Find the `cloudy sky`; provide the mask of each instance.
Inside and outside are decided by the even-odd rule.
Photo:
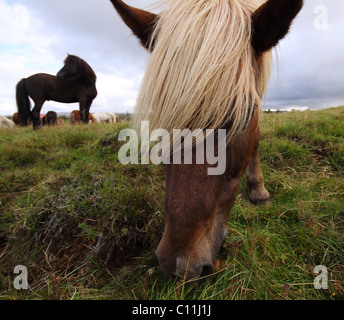
[[[80,56],[90,64],[97,74],[98,95],[91,108],[92,112],[112,111],[117,112],[132,112],[148,55],[117,15],[109,0],[0,0],[0,114],[11,115],[16,111],[15,94],[15,86],[20,79],[41,72],[55,74],[63,65],[63,61],[68,53]],[[296,20],[288,37],[281,42],[277,50],[278,58],[278,70],[275,62],[266,103],[266,107],[308,106],[313,109],[344,105],[344,21],[343,17],[344,7],[344,0],[305,0],[305,7]],[[42,113],[52,110],[59,112],[69,112],[79,107],[75,105],[59,104],[51,101],[44,104]],[[127,4],[146,9],[155,0],[127,0]]]

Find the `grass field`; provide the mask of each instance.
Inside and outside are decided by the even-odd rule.
[[[272,197],[272,204],[260,207],[249,204],[244,178],[236,202],[229,216],[228,227],[229,234],[219,254],[220,265],[215,274],[207,278],[201,287],[196,287],[193,282],[185,282],[183,278],[167,279],[161,274],[154,253],[163,232],[164,186],[165,182],[163,167],[150,165],[120,165],[117,158],[120,145],[116,135],[128,124],[53,127],[34,132],[31,128],[0,129],[0,299],[256,299],[344,299],[344,107],[329,110],[276,114],[265,114],[262,123],[261,159],[267,187]],[[16,290],[13,285],[14,269],[19,264],[28,268],[29,290]],[[315,290],[313,283],[316,276],[313,271],[318,264],[328,267],[329,290]]]

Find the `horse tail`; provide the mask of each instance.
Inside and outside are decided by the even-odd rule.
[[[16,89],[16,98],[18,110],[19,115],[22,127],[23,126],[27,126],[28,124],[29,119],[31,116],[31,111],[30,113],[31,105],[28,94],[27,92],[25,83],[25,79],[23,79],[17,84]]]

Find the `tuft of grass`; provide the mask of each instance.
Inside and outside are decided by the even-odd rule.
[[[319,300],[344,298],[344,107],[313,112],[280,114],[265,114],[262,120],[261,160],[267,188],[273,198],[270,206],[256,207],[249,203],[244,178],[235,204],[229,215],[228,236],[219,254],[220,263],[214,274],[205,278],[200,286],[194,281],[186,281],[185,277],[166,279],[161,273],[154,254],[163,232],[164,191],[165,180],[163,167],[150,165],[122,165],[118,162],[119,132],[128,126],[128,122],[118,125],[102,125],[50,127],[34,133],[31,128],[0,129],[0,299],[95,299],[160,299],[185,300],[306,299]],[[13,289],[14,269],[16,265],[28,266],[30,290],[20,291]],[[329,290],[315,290],[313,283],[315,277],[313,270],[316,265],[326,265],[329,272]]]

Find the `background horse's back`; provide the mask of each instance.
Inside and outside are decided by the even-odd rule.
[[[106,112],[104,113],[97,113],[93,114],[93,116],[97,122],[110,123],[116,123],[120,122],[119,118],[115,113],[111,112]]]
[[[0,128],[14,128],[16,126],[14,122],[5,117],[1,115],[0,116]]]

